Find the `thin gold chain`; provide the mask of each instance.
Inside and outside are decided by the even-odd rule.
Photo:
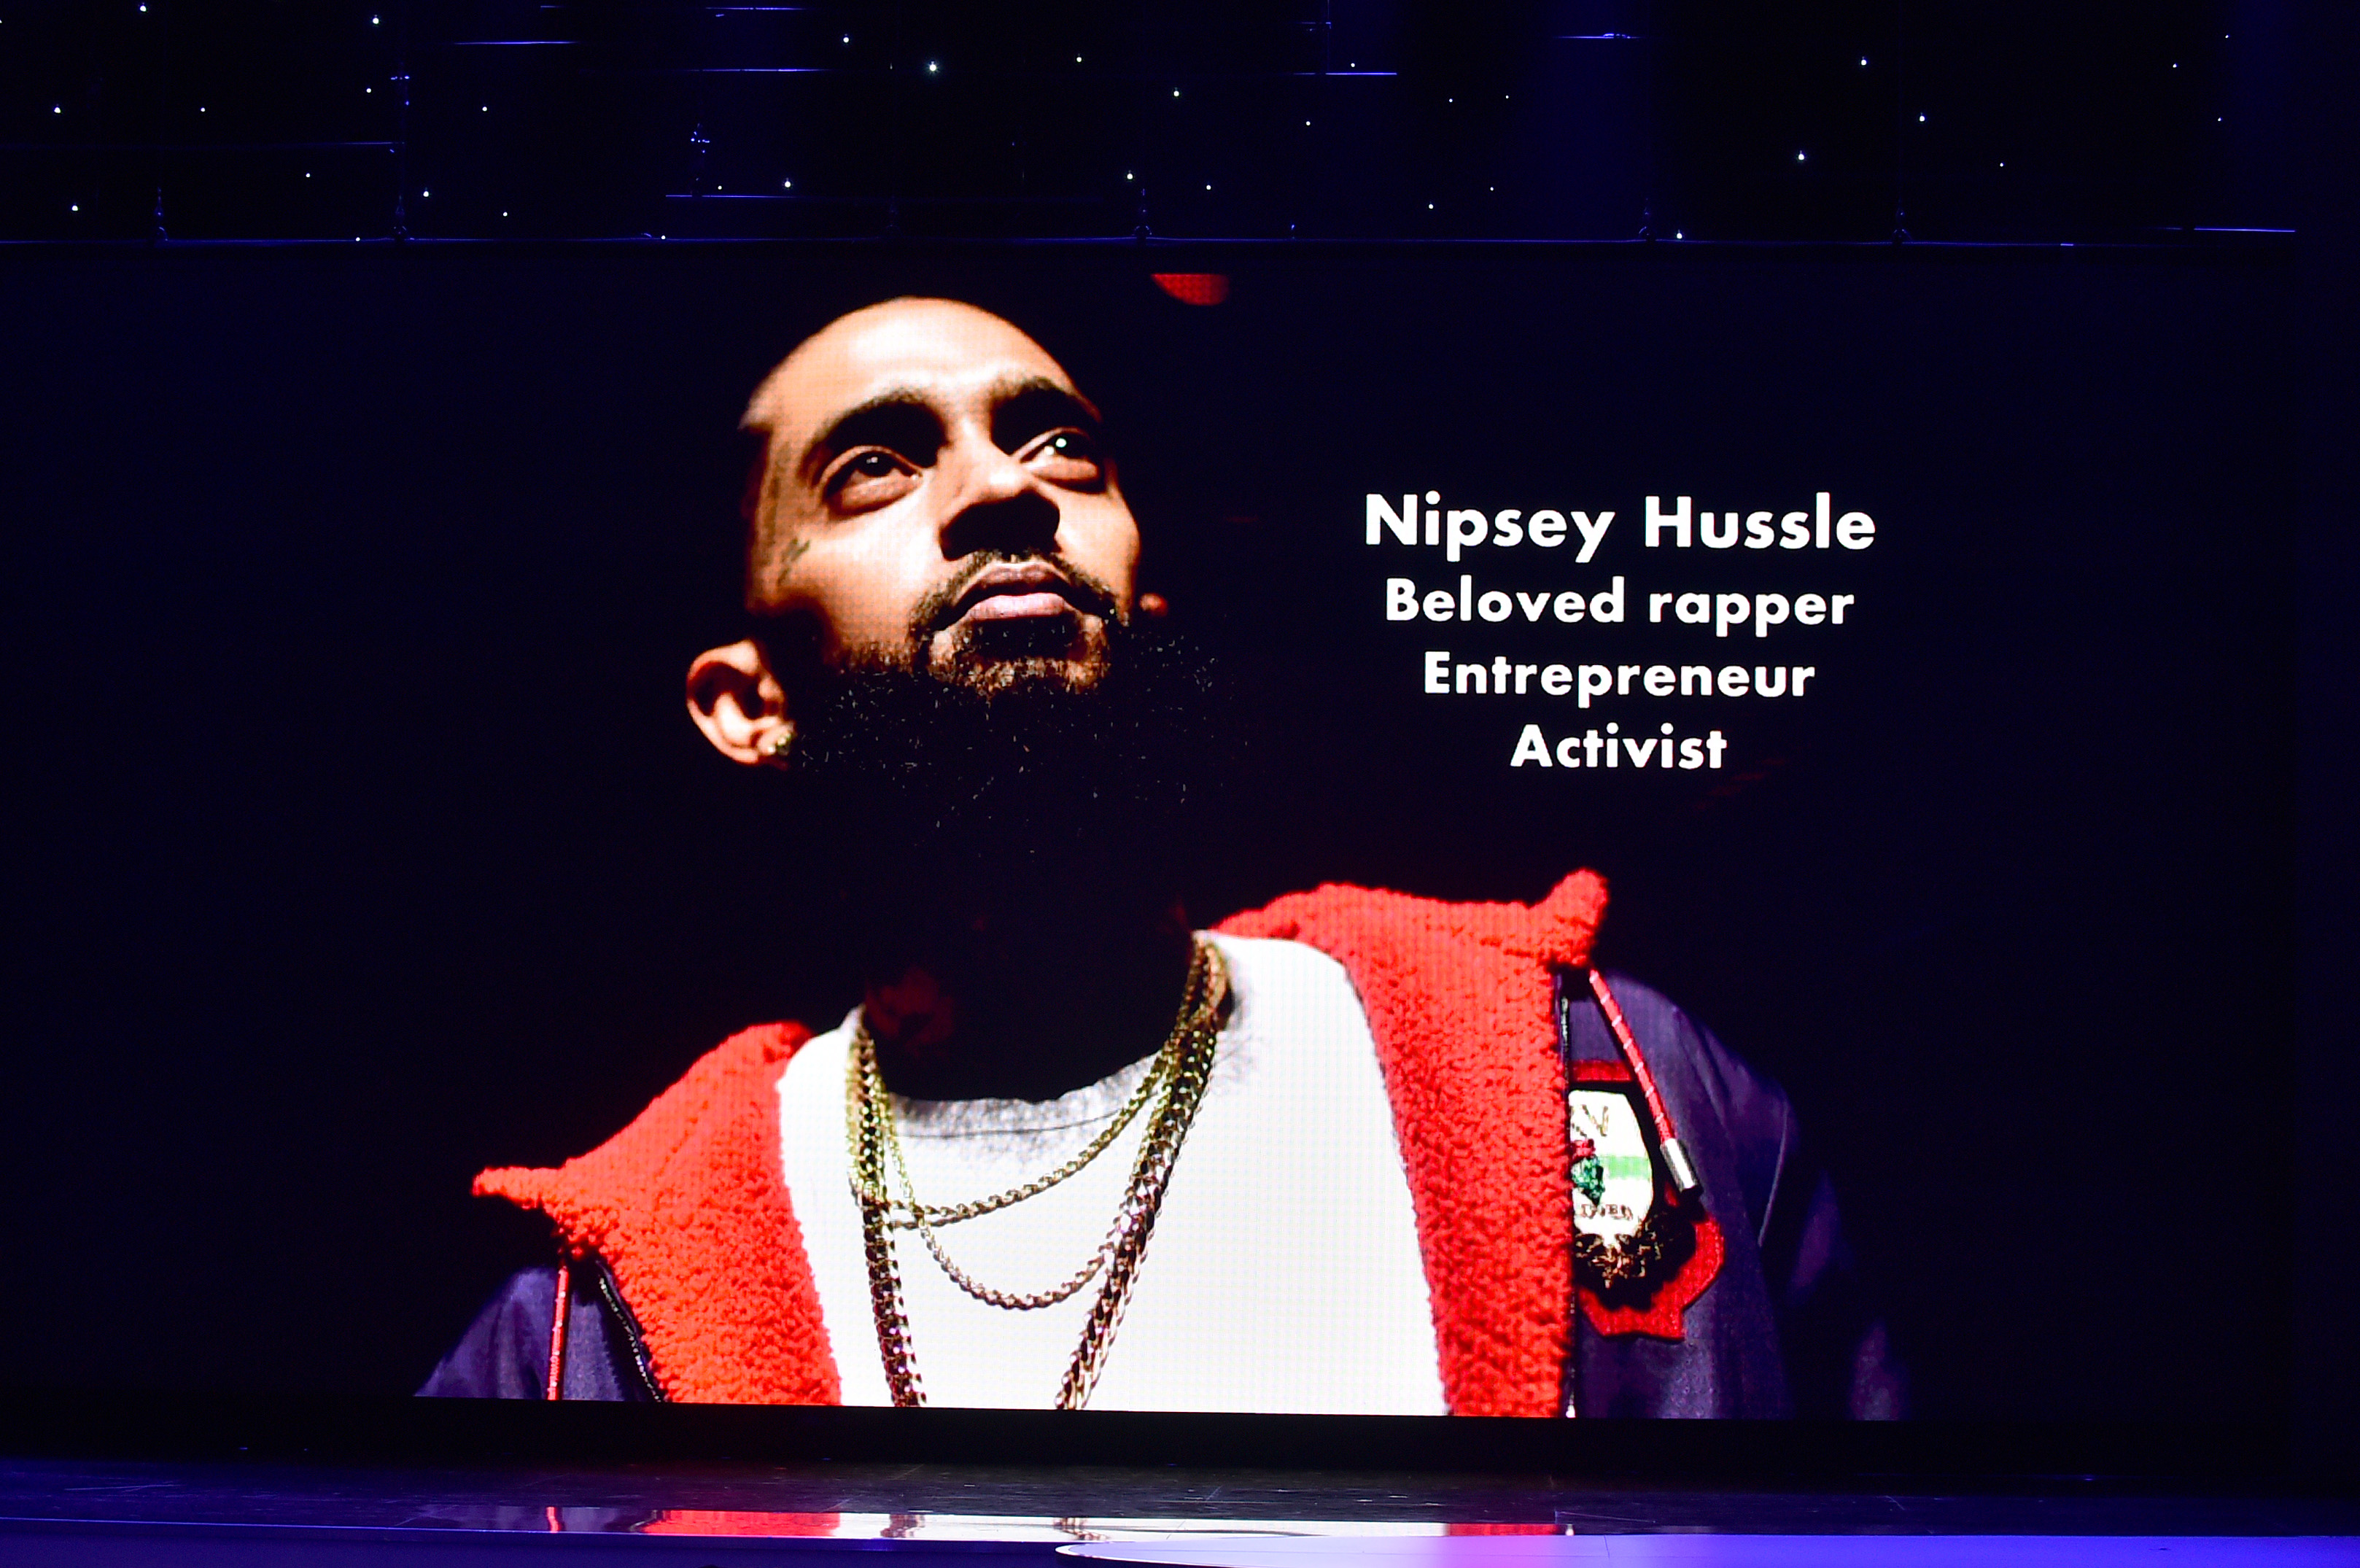
[[[858,1028],[847,1075],[847,1116],[854,1169],[852,1187],[862,1211],[864,1249],[884,1372],[896,1406],[923,1405],[890,1233],[896,1209],[912,1217],[901,1227],[920,1229],[937,1262],[960,1288],[999,1306],[1031,1307],[1067,1299],[1094,1277],[1104,1277],[1057,1397],[1057,1409],[1078,1409],[1087,1401],[1121,1319],[1176,1157],[1208,1081],[1228,991],[1228,974],[1217,948],[1199,938],[1175,1027],[1158,1058],[1170,1067],[1150,1074],[1164,1084],[1137,1157],[1127,1190],[1105,1242],[1083,1270],[1047,1299],[1014,1296],[977,1285],[945,1256],[915,1197],[898,1206],[890,1199],[886,1171],[890,1157],[906,1186],[889,1097],[876,1073],[873,1042]]]
[[[888,1190],[868,1184],[862,1171],[854,1170],[855,1193],[865,1203],[883,1204],[889,1211],[888,1224],[897,1230],[953,1223],[991,1213],[1044,1192],[1079,1173],[1110,1146],[1140,1114],[1169,1076],[1180,1037],[1176,1032],[1157,1053],[1137,1088],[1109,1123],[1084,1148],[1051,1172],[997,1195],[945,1206],[918,1202],[905,1168],[900,1170],[904,1190],[912,1194],[909,1200],[896,1199]],[[885,1094],[876,1064],[873,1042],[862,1023],[856,1030],[856,1050],[859,1055],[858,1069],[866,1078],[861,1091],[874,1099]],[[896,1167],[901,1165],[901,1141],[889,1126],[889,1140]],[[1191,989],[1196,978],[1192,968]]]
[[[905,1207],[912,1217],[905,1223],[916,1229],[934,1260],[955,1284],[967,1294],[989,1304],[1009,1310],[1035,1310],[1054,1305],[1076,1294],[1104,1266],[1122,1231],[1123,1216],[1120,1212],[1098,1251],[1081,1268],[1062,1284],[1042,1292],[1024,1294],[1003,1292],[977,1281],[948,1256],[927,1213],[927,1206],[917,1203],[901,1142],[889,1114],[885,1127],[885,1138],[891,1163],[904,1190],[913,1195]],[[869,1070],[873,1075],[873,1052],[869,1054]]]
[[[916,1228],[934,1260],[958,1288],[978,1299],[1006,1310],[1025,1310],[1047,1308],[1070,1298],[1098,1274],[1116,1252],[1131,1215],[1129,1204],[1119,1210],[1100,1247],[1072,1277],[1045,1291],[1024,1293],[1000,1290],[978,1281],[949,1256],[934,1229],[932,1215],[942,1211],[918,1201],[895,1118],[877,1065],[874,1043],[863,1025],[856,1028],[855,1047],[860,1094],[869,1106],[884,1108],[875,1117],[890,1167],[907,1198],[895,1199],[882,1182],[865,1181],[856,1161],[855,1188],[863,1201],[885,1204],[889,1228]],[[1197,946],[1184,987],[1184,1009],[1147,1075],[1151,1082],[1167,1078],[1162,1069],[1184,1052],[1206,1013],[1208,945]],[[1049,1187],[1081,1167],[1071,1161],[1058,1172],[992,1200],[976,1212],[989,1212]],[[1102,1135],[1093,1145],[1101,1148],[1113,1140]],[[1143,1140],[1141,1157],[1145,1158],[1149,1148]],[[1133,1183],[1141,1177],[1135,1162]]]

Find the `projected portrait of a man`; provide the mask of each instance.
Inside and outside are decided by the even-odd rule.
[[[687,677],[690,717],[724,758],[775,773],[776,809],[827,850],[793,883],[843,930],[864,1000],[843,1020],[756,1025],[720,1045],[606,1145],[556,1168],[486,1170],[476,1189],[548,1216],[560,1261],[519,1274],[484,1310],[422,1390],[448,1396],[1338,1413],[1701,1416],[1895,1415],[1899,1388],[1877,1323],[1857,1305],[1830,1188],[1803,1157],[1784,1096],[1658,993],[1590,964],[1606,885],[1577,872],[1538,904],[1446,904],[1395,891],[1329,884],[1203,926],[1179,896],[1223,722],[1202,663],[1140,578],[1142,536],[1098,407],[1053,356],[1011,323],[963,302],[904,297],[844,315],[803,343],[759,387],[745,418],[765,446],[747,536],[744,637],[695,657]]]

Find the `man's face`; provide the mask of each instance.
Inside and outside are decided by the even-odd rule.
[[[1046,351],[1008,323],[969,305],[905,299],[844,316],[798,348],[757,391],[746,422],[769,435],[749,571],[748,599],[757,612],[813,622],[823,659],[836,669],[879,664],[929,672],[946,681],[989,692],[1032,675],[1076,687],[1094,685],[1104,671],[1108,621],[1127,621],[1132,610],[1140,536],[1099,436],[1098,414]]]

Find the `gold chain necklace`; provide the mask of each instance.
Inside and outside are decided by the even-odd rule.
[[[1043,1176],[991,1197],[946,1205],[917,1203],[906,1168],[900,1168],[903,1190],[913,1194],[911,1200],[899,1199],[873,1183],[857,1168],[853,1174],[856,1194],[864,1204],[874,1203],[888,1209],[888,1225],[898,1230],[953,1223],[997,1212],[1054,1188],[1084,1169],[1120,1136],[1170,1076],[1180,1036],[1177,1031],[1160,1049],[1140,1084],[1107,1126],[1068,1161]],[[864,1076],[851,1109],[857,1129],[862,1094],[870,1102],[884,1102],[885,1092],[876,1066],[873,1042],[863,1024],[857,1029],[855,1070]],[[901,1167],[901,1144],[890,1127],[888,1144],[897,1168]]]
[[[847,1078],[848,1127],[853,1157],[852,1188],[862,1210],[864,1249],[884,1372],[896,1406],[921,1406],[923,1402],[890,1234],[893,1228],[917,1228],[937,1263],[960,1288],[994,1305],[1025,1310],[1068,1299],[1094,1277],[1104,1277],[1056,1398],[1056,1409],[1081,1409],[1089,1397],[1125,1308],[1176,1157],[1208,1080],[1229,984],[1218,950],[1197,940],[1178,1018],[1148,1078],[1162,1086],[1125,1194],[1104,1242],[1082,1270],[1052,1291],[1023,1297],[982,1287],[955,1266],[933,1234],[933,1215],[948,1211],[920,1203],[910,1188],[889,1098],[876,1069],[874,1043],[863,1026],[857,1028]],[[886,1173],[889,1157],[910,1196],[905,1202],[891,1200]],[[1003,1193],[997,1208],[1022,1200]],[[1034,1192],[1054,1183],[1027,1183]],[[1132,1096],[1143,1107],[1149,1094]]]

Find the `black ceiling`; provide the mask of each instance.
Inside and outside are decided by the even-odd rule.
[[[298,238],[924,235],[1033,236],[1364,237],[1885,239],[1897,227],[1927,239],[2104,239],[2290,224],[2283,181],[2291,45],[2281,8],[2245,0],[2169,0],[2142,7],[2002,0],[1834,0],[1810,6],[1712,0],[1299,0],[1119,5],[848,1],[799,5],[363,0],[0,0],[0,238]]]

